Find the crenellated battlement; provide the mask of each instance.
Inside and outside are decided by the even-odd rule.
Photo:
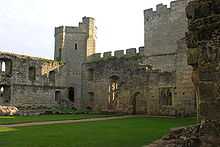
[[[60,27],[55,27],[55,35],[61,33],[65,32],[65,26],[58,26]]]
[[[81,23],[80,22],[78,27],[70,26],[64,26],[56,27],[55,30],[55,35],[59,34],[60,33],[87,33],[84,27],[84,24]]]
[[[83,17],[82,20],[82,22],[79,22],[78,26],[63,26],[55,27],[55,35],[59,34],[60,33],[88,33],[87,27],[90,21],[94,21],[94,18],[90,17]]]
[[[115,57],[117,58],[126,57],[136,56],[138,55],[143,56],[144,54],[144,47],[142,46],[137,49],[135,48],[132,48],[124,50],[118,50],[114,51],[114,55],[112,52],[113,51],[110,51],[102,53],[96,53],[90,56],[89,56],[87,61],[90,62],[98,61],[103,59],[107,59]],[[138,49],[138,53],[137,51]]]
[[[170,6],[168,8],[168,6],[161,3],[156,6],[156,10],[153,10],[153,8],[148,9],[144,10],[145,21],[150,21],[158,17],[170,15],[169,14],[176,11],[176,9],[177,11],[179,7],[185,7],[185,6],[188,1],[189,0],[177,0],[175,1],[170,2]]]

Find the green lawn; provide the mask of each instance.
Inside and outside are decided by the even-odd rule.
[[[196,121],[192,118],[180,118],[176,119],[160,118],[148,118],[141,117],[137,118],[132,118],[113,120],[102,121],[92,122],[88,122],[77,124],[50,125],[40,126],[24,127],[14,128],[0,128],[0,146],[5,147],[140,147],[144,145],[148,144],[157,139],[168,133],[170,128],[177,127],[194,124]]]
[[[47,121],[64,120],[73,120],[89,118],[94,118],[103,117],[112,116],[110,115],[100,115],[96,114],[98,115],[92,114],[75,114],[73,115],[47,115],[31,116],[0,116],[0,125],[7,124],[15,124],[20,123],[37,122]]]

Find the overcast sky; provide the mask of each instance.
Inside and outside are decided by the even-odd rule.
[[[124,49],[142,46],[144,45],[144,24],[143,9],[153,8],[155,9],[156,4],[163,3],[169,6],[170,0],[1,0],[0,13],[0,50],[3,51],[12,52],[34,56],[38,56],[48,58],[53,58],[54,40],[54,26],[66,25],[77,26],[79,21],[85,16],[93,17],[96,19],[97,33],[97,52],[112,51],[120,49]]]

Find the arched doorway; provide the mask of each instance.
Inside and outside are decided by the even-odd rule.
[[[74,103],[75,101],[75,91],[74,87],[69,87],[68,90],[68,99],[72,102]]]
[[[0,85],[0,104],[6,105],[10,104],[11,98],[11,91],[10,86],[6,85]]]
[[[132,100],[131,98],[132,102],[131,100],[132,108],[132,113],[133,115],[137,114],[137,100],[139,95],[140,97],[140,92],[137,92],[132,95]]]

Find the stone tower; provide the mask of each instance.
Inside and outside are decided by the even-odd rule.
[[[55,60],[57,60],[63,62],[64,64],[60,77],[57,83],[60,86],[66,87],[66,91],[64,95],[63,96],[67,97],[72,101],[74,105],[79,106],[80,102],[81,94],[81,79],[82,67],[81,69],[82,64],[86,61],[87,57],[95,53],[96,49],[96,45],[95,42],[96,38],[96,34],[95,19],[90,17],[83,17],[82,20],[77,27],[69,26],[64,26],[56,27],[55,30],[55,49],[54,56]]]
[[[151,9],[144,10],[144,35],[145,51],[145,55],[148,56],[156,55],[161,54],[166,54],[175,53],[177,49],[177,41],[178,41],[184,37],[187,30],[187,19],[185,15],[185,8],[187,5],[188,0],[175,0],[170,3],[170,8],[167,7],[167,5],[159,4],[156,7],[156,11],[153,11],[152,7]]]
[[[193,84],[191,80],[191,75],[192,69],[187,63],[186,43],[184,38],[187,31],[187,20],[185,12],[186,5],[187,7],[188,0],[176,0],[171,2],[169,6],[161,4],[157,4],[155,12],[152,8],[144,10],[144,53],[146,57],[145,64],[152,65],[153,68],[158,69],[163,72],[171,72],[174,76],[174,81],[175,81],[172,85],[168,85],[159,87],[159,90],[170,89],[173,91],[172,106],[186,114],[192,114],[195,110],[195,92],[193,88]]]

